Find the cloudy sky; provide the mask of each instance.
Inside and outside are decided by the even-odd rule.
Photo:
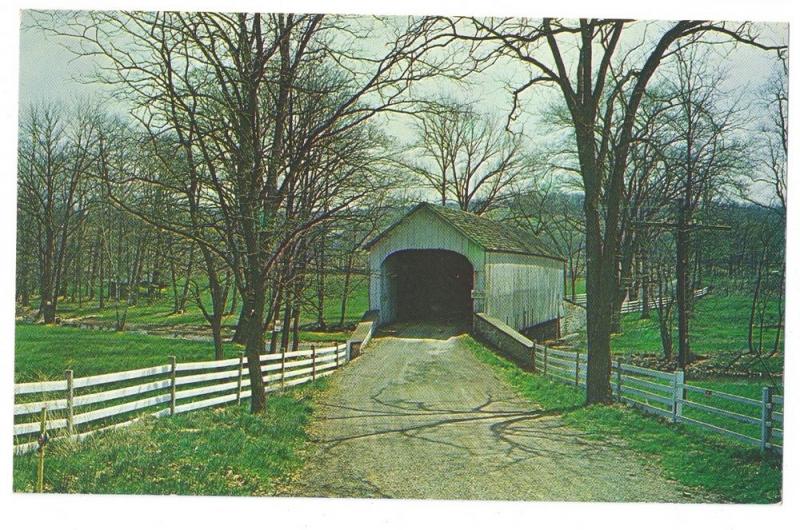
[[[125,104],[110,97],[103,86],[86,82],[98,64],[89,58],[78,58],[65,47],[66,41],[32,26],[30,13],[23,12],[21,18],[20,43],[19,103],[21,111],[31,104],[54,100],[68,103],[77,99],[87,98],[106,101],[105,108],[126,112]],[[528,80],[530,75],[516,60],[499,65],[473,77],[469,87],[457,87],[447,80],[427,85],[427,92],[444,94],[474,101],[482,111],[495,115],[498,120],[505,120],[511,105],[509,87]],[[761,87],[777,64],[774,52],[767,52],[746,46],[725,46],[711,46],[710,60],[727,73],[723,89],[745,106],[757,98]],[[516,124],[524,128],[532,144],[540,143],[549,137],[543,132],[548,128],[542,111],[558,98],[554,90],[543,87],[527,92],[523,107],[525,111]],[[393,114],[386,126],[388,131],[402,142],[413,141],[413,129],[409,120]],[[764,40],[771,43],[788,43],[788,24],[759,24],[759,30]],[[638,43],[643,31],[660,23],[642,23],[626,31],[622,48]],[[752,131],[759,128],[760,112],[754,108],[750,111]],[[668,68],[662,68],[661,75],[667,75]]]
[[[86,80],[97,65],[93,60],[86,58],[77,58],[65,47],[66,41],[31,26],[30,12],[23,12],[21,17],[20,42],[20,104],[22,109],[33,103],[48,100],[68,101],[81,97],[105,98],[103,87],[96,84],[86,84]],[[729,72],[727,89],[736,90],[758,87],[766,78],[775,64],[774,55],[751,47],[741,46],[734,50],[724,49],[725,54],[719,53],[715,55],[718,65]],[[513,63],[503,65],[475,78],[469,90],[470,97],[487,104],[501,113],[506,113],[510,104],[507,88],[509,80],[527,79],[527,73],[518,65]],[[764,38],[772,42],[788,42],[788,24],[761,24],[761,32]],[[453,86],[441,86],[442,91],[454,90]],[[628,39],[632,41],[638,38],[628,31]]]

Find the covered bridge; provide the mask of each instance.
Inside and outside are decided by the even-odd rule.
[[[421,202],[401,219],[365,245],[369,252],[370,286],[369,290],[370,310],[378,310],[381,323],[403,320],[439,320],[461,318],[468,321],[474,313],[484,313],[531,337],[539,338],[558,336],[562,310],[564,263],[562,259],[549,254],[532,234],[505,224],[459,210]]]

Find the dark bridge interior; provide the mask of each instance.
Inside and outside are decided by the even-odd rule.
[[[395,253],[388,257],[385,264],[389,280],[389,292],[394,304],[396,320],[404,321],[413,320],[441,320],[468,319],[472,312],[473,267],[465,257],[455,252],[443,250],[408,250]]]

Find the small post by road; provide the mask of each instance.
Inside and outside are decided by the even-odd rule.
[[[537,370],[536,365],[536,347],[537,345],[535,340],[533,340],[533,345],[531,351],[531,359],[532,373],[536,373]]]

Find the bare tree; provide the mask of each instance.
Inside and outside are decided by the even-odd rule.
[[[721,100],[719,89],[721,76],[709,69],[707,57],[699,55],[696,49],[680,50],[675,54],[676,73],[672,77],[671,98],[674,103],[674,111],[669,114],[669,125],[674,139],[667,149],[667,170],[677,176],[677,203],[675,207],[676,253],[676,296],[679,340],[678,349],[678,365],[684,367],[693,360],[689,342],[689,325],[693,296],[690,282],[692,255],[702,251],[702,246],[695,244],[700,230],[724,228],[698,222],[697,215],[715,199],[722,197],[726,188],[733,184],[735,177],[745,167],[744,146],[735,136],[740,129],[739,121],[740,109],[735,105]]]
[[[788,57],[783,53],[780,62],[762,88],[762,95],[759,106],[765,113],[766,118],[761,129],[762,142],[761,153],[757,158],[760,165],[754,169],[749,185],[745,187],[742,197],[748,201],[776,212],[785,220],[786,212],[786,182],[788,147]]]
[[[477,111],[472,104],[445,98],[427,104],[417,117],[416,126],[418,138],[410,153],[412,159],[404,164],[425,183],[436,191],[443,206],[449,200],[454,200],[460,209],[481,215],[515,193],[530,171],[530,158],[524,153],[522,135],[505,130],[496,120]]]
[[[624,49],[620,39],[632,22],[623,20],[587,19],[571,22],[558,19],[474,19],[453,21],[446,18],[442,34],[485,45],[474,47],[476,60],[491,60],[500,57],[514,58],[531,67],[531,78],[513,91],[514,110],[518,107],[521,95],[532,87],[544,84],[557,87],[563,97],[573,123],[578,162],[583,183],[587,265],[587,332],[588,344],[587,403],[611,401],[610,377],[611,361],[610,340],[614,298],[617,292],[616,279],[619,263],[620,221],[623,205],[624,178],[629,158],[635,120],[646,89],[661,63],[678,49],[694,44],[698,41],[710,42],[720,38],[742,42],[768,50],[776,50],[783,47],[760,43],[752,25],[688,21],[651,25],[633,49]],[[486,53],[485,46],[494,44],[494,51]]]
[[[35,223],[37,247],[40,262],[39,274],[40,313],[45,323],[55,323],[57,303],[62,290],[67,264],[66,257],[68,245],[74,229],[75,219],[81,215],[79,208],[79,185],[88,176],[90,167],[95,162],[96,125],[94,116],[95,109],[84,106],[71,112],[52,104],[29,108],[22,118],[19,151],[19,203],[26,216]]]
[[[250,371],[251,409],[256,412],[264,409],[265,395],[259,357],[264,348],[263,335],[270,304],[268,278],[295,246],[299,238],[369,193],[369,186],[338,188],[339,193],[323,207],[318,200],[302,209],[294,202],[311,177],[310,167],[317,151],[358,129],[381,112],[401,111],[407,106],[409,83],[441,72],[450,59],[421,60],[429,48],[427,22],[411,20],[401,28],[386,26],[370,34],[338,16],[274,14],[92,12],[68,16],[68,23],[44,23],[53,31],[76,39],[78,54],[101,55],[110,67],[99,72],[102,81],[112,84],[135,105],[133,115],[153,140],[172,134],[185,162],[184,182],[190,190],[143,175],[134,176],[140,185],[167,187],[178,199],[175,204],[189,224],[167,223],[117,201],[118,206],[152,224],[196,243],[201,252],[213,253],[228,265],[244,307],[237,326],[243,331]],[[381,47],[358,48],[359,39],[376,38],[378,33],[388,43],[388,51],[374,52]],[[310,84],[310,72],[328,66],[337,74],[323,76],[321,85]],[[175,156],[174,144],[151,141],[164,159]],[[294,111],[302,98],[306,103],[307,112]],[[326,104],[313,107],[315,100]]]
[[[556,254],[564,258],[566,263],[566,271],[565,282],[568,282],[570,298],[574,301],[576,296],[576,283],[578,278],[584,275],[585,267],[585,252],[583,220],[579,195],[562,191],[554,191],[551,186],[542,185],[539,189],[515,196],[508,204],[508,221],[516,223],[520,227],[537,236]]]

